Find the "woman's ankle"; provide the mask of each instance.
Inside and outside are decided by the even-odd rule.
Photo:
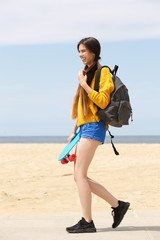
[[[83,217],[87,223],[90,223],[92,221],[92,217]]]
[[[116,201],[113,201],[115,202],[111,204],[111,207],[115,208],[119,206],[119,203],[117,199]]]

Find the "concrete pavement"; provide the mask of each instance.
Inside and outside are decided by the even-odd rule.
[[[0,240],[81,240],[104,240],[102,239],[109,240],[160,240],[160,210],[129,210],[118,228],[112,230],[111,226],[113,221],[110,211],[96,212],[93,213],[93,219],[97,229],[97,233],[79,234],[68,234],[65,230],[65,228],[74,224],[78,222],[81,217],[81,213],[71,213],[49,214],[30,214],[0,215]]]

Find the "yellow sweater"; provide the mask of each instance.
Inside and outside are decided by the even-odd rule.
[[[96,71],[90,87],[92,88],[92,91],[88,94],[89,100],[89,111],[87,117],[83,118],[82,116],[81,109],[80,100],[79,98],[78,107],[78,113],[77,126],[83,125],[83,124],[91,122],[99,122],[100,120],[97,113],[97,106],[99,107],[102,109],[106,108],[107,106],[110,102],[110,95],[114,89],[114,85],[112,79],[109,69],[109,68],[104,67],[101,71],[99,88],[99,92],[98,92],[94,90]],[[108,126],[106,123],[106,127],[108,130]],[[95,104],[97,105],[96,107]]]

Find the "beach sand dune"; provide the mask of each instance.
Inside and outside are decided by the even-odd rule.
[[[81,211],[80,207],[76,185],[73,179],[73,163],[63,165],[57,161],[58,155],[66,144],[0,144],[0,213],[50,213],[75,211],[76,212]],[[115,144],[121,155],[115,156],[110,144],[105,144],[98,148],[95,156],[89,170],[89,177],[101,183],[119,199],[131,202],[131,209],[160,209],[160,144]],[[110,206],[101,199],[93,195],[93,211],[110,209]]]

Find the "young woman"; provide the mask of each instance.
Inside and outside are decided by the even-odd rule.
[[[130,204],[127,202],[119,201],[101,185],[88,177],[87,175],[88,169],[96,150],[99,145],[104,143],[105,139],[106,131],[109,127],[103,121],[99,119],[97,112],[97,106],[103,109],[110,103],[110,95],[114,89],[114,87],[109,69],[107,67],[102,69],[100,79],[99,92],[94,91],[95,78],[97,69],[101,67],[98,60],[100,59],[100,45],[97,39],[90,37],[81,40],[78,44],[79,57],[80,57],[85,66],[84,70],[79,71],[78,75],[79,85],[73,101],[72,112],[72,119],[75,119],[75,123],[72,132],[68,138],[68,143],[74,137],[77,127],[80,127],[80,140],[77,146],[76,154],[77,158],[74,168],[74,178],[78,188],[79,196],[82,209],[82,219],[74,226],[66,228],[66,231],[70,233],[96,232],[96,229],[92,219],[91,206],[91,194],[93,193],[102,198],[111,205],[113,214],[114,221],[112,227],[115,228],[119,225],[128,209]]]

